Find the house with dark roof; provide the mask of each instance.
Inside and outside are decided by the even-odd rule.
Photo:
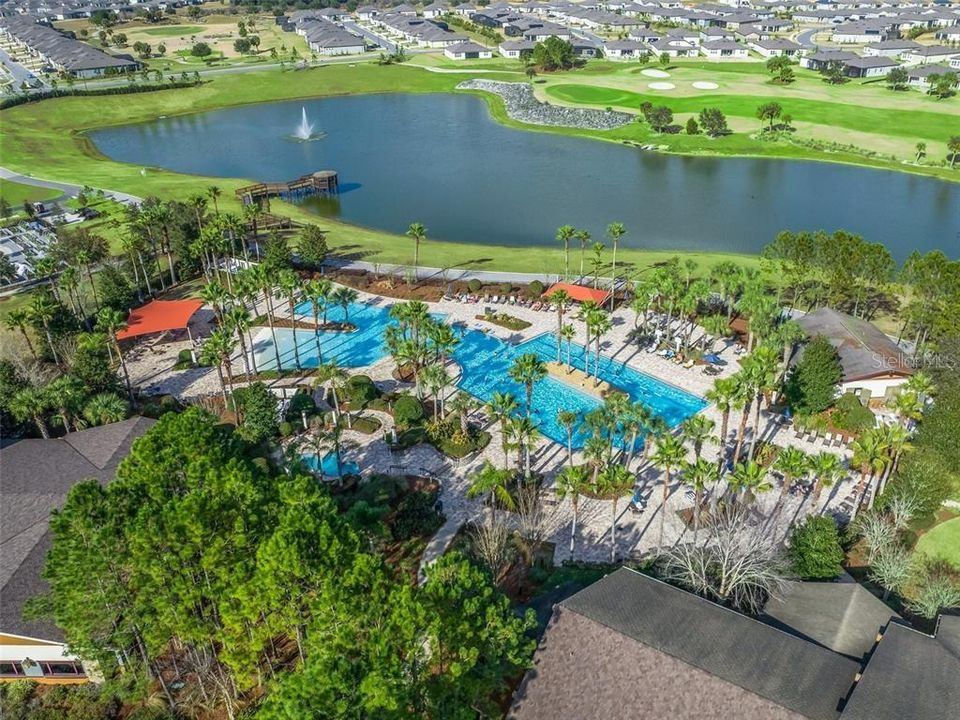
[[[68,434],[58,439],[23,439],[0,450],[0,681],[27,678],[45,682],[82,682],[95,675],[95,668],[84,667],[80,660],[69,652],[63,632],[50,620],[26,620],[22,610],[28,600],[47,591],[48,587],[41,575],[52,540],[48,522],[52,511],[62,506],[70,489],[81,480],[94,479],[104,484],[113,479],[118,463],[129,454],[133,441],[143,435],[155,421],[137,416],[124,421]]]
[[[889,398],[898,391],[899,386],[906,382],[913,373],[907,353],[879,329],[867,321],[825,307],[795,318],[808,338],[825,337],[837,352],[843,373],[839,389],[840,394],[855,393],[865,400],[873,398]],[[793,358],[794,363],[803,354],[802,346]]]
[[[754,619],[627,568],[621,568],[555,606],[530,668],[515,694],[507,717],[511,720],[607,720],[612,717],[660,720],[951,720],[960,714],[960,618],[943,616],[933,637],[908,628],[896,615],[856,583],[797,583],[794,597],[768,609],[762,619]],[[825,610],[823,603],[837,604]]]
[[[492,58],[493,51],[492,49],[471,41],[463,41],[444,48],[444,55],[450,59],[454,60],[475,59],[488,59]]]
[[[555,720],[565,718],[606,720],[611,717],[690,719],[735,718],[742,720],[838,720],[861,665],[830,650],[635,571],[623,567],[557,605],[534,658],[534,665],[516,692],[508,717],[514,720]]]

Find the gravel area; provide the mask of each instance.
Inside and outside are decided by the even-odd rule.
[[[541,102],[535,98],[532,87],[526,83],[511,83],[480,79],[473,79],[457,84],[458,89],[480,90],[498,95],[503,99],[508,117],[520,122],[537,125],[569,127],[598,130],[608,130],[627,125],[634,118],[630,114],[612,111],[562,107]]]

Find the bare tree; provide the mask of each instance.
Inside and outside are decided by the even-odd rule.
[[[516,494],[517,536],[517,543],[528,566],[532,564],[540,547],[558,527],[558,514],[555,508],[546,506],[542,501],[542,496],[539,486],[534,483],[522,484]]]
[[[709,538],[703,545],[683,544],[664,550],[660,556],[666,578],[710,599],[727,604],[741,611],[752,613],[759,612],[769,597],[782,595],[788,583],[789,565],[780,543],[760,525],[752,525],[747,522],[748,514],[743,508],[732,507],[718,512]]]
[[[504,521],[490,519],[474,523],[470,531],[474,551],[478,558],[486,565],[493,575],[495,582],[499,582],[509,563],[511,553],[510,542],[511,531]]]

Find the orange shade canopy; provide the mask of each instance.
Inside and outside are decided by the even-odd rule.
[[[117,340],[122,340],[149,334],[178,329],[186,328],[191,317],[203,304],[201,300],[189,299],[185,300],[154,300],[149,303],[130,312],[126,327],[116,333]]]
[[[592,301],[601,306],[609,297],[609,292],[601,290],[568,283],[554,283],[544,294],[545,297],[549,297],[559,290],[564,290],[574,301],[581,302]]]

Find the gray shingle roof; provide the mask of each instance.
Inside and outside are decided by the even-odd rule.
[[[55,641],[63,640],[62,632],[50,621],[25,621],[22,616],[23,605],[30,598],[46,591],[47,586],[40,576],[50,543],[49,518],[52,510],[62,505],[70,488],[81,480],[95,479],[105,484],[110,481],[120,460],[128,454],[133,441],[144,433],[155,421],[136,416],[125,421],[70,434],[60,439],[32,439],[22,440],[0,450],[0,631]]]
[[[837,351],[843,371],[843,381],[848,382],[886,374],[909,375],[912,371],[905,359],[905,354],[893,341],[871,323],[828,308],[820,308],[814,312],[798,317],[797,322],[809,337],[821,336],[827,339]]]
[[[648,717],[701,718],[711,701],[731,703],[730,714],[735,707],[750,708],[739,717],[775,718],[804,716],[816,720],[836,720],[860,665],[826,649],[647,576],[622,568],[561,603],[555,627],[559,627],[570,613],[584,617],[632,641],[616,643],[632,652],[639,645],[660,654],[663,676],[651,676],[638,686],[620,686],[610,681],[596,688],[585,674],[595,658],[588,639],[570,642],[574,649],[565,659],[555,660],[550,673],[560,676],[552,685],[563,684],[566,695],[573,698],[601,691],[618,695],[620,707],[641,706],[655,694],[657,703],[666,702],[656,690],[678,673],[690,675],[683,678],[689,694],[687,708],[679,706]],[[543,698],[548,694],[536,686],[551,683],[545,665],[528,673],[515,705],[517,719],[575,717],[582,707],[570,712],[553,704],[548,713],[536,711],[534,698]],[[702,690],[705,676],[724,682],[707,693]],[[540,649],[550,648],[552,631],[548,629]],[[710,717],[734,717],[715,707]],[[627,661],[612,658],[613,665]]]
[[[891,623],[870,660],[843,714],[843,720],[875,720],[889,718],[900,718],[912,720],[954,720],[960,716],[960,653],[960,618],[943,616],[936,637],[931,637],[895,623]]]
[[[898,619],[899,615],[847,575],[841,582],[811,582],[793,583],[782,598],[770,600],[764,609],[764,620],[774,626],[808,639],[834,651],[862,661],[874,647],[878,633],[893,619]]]

